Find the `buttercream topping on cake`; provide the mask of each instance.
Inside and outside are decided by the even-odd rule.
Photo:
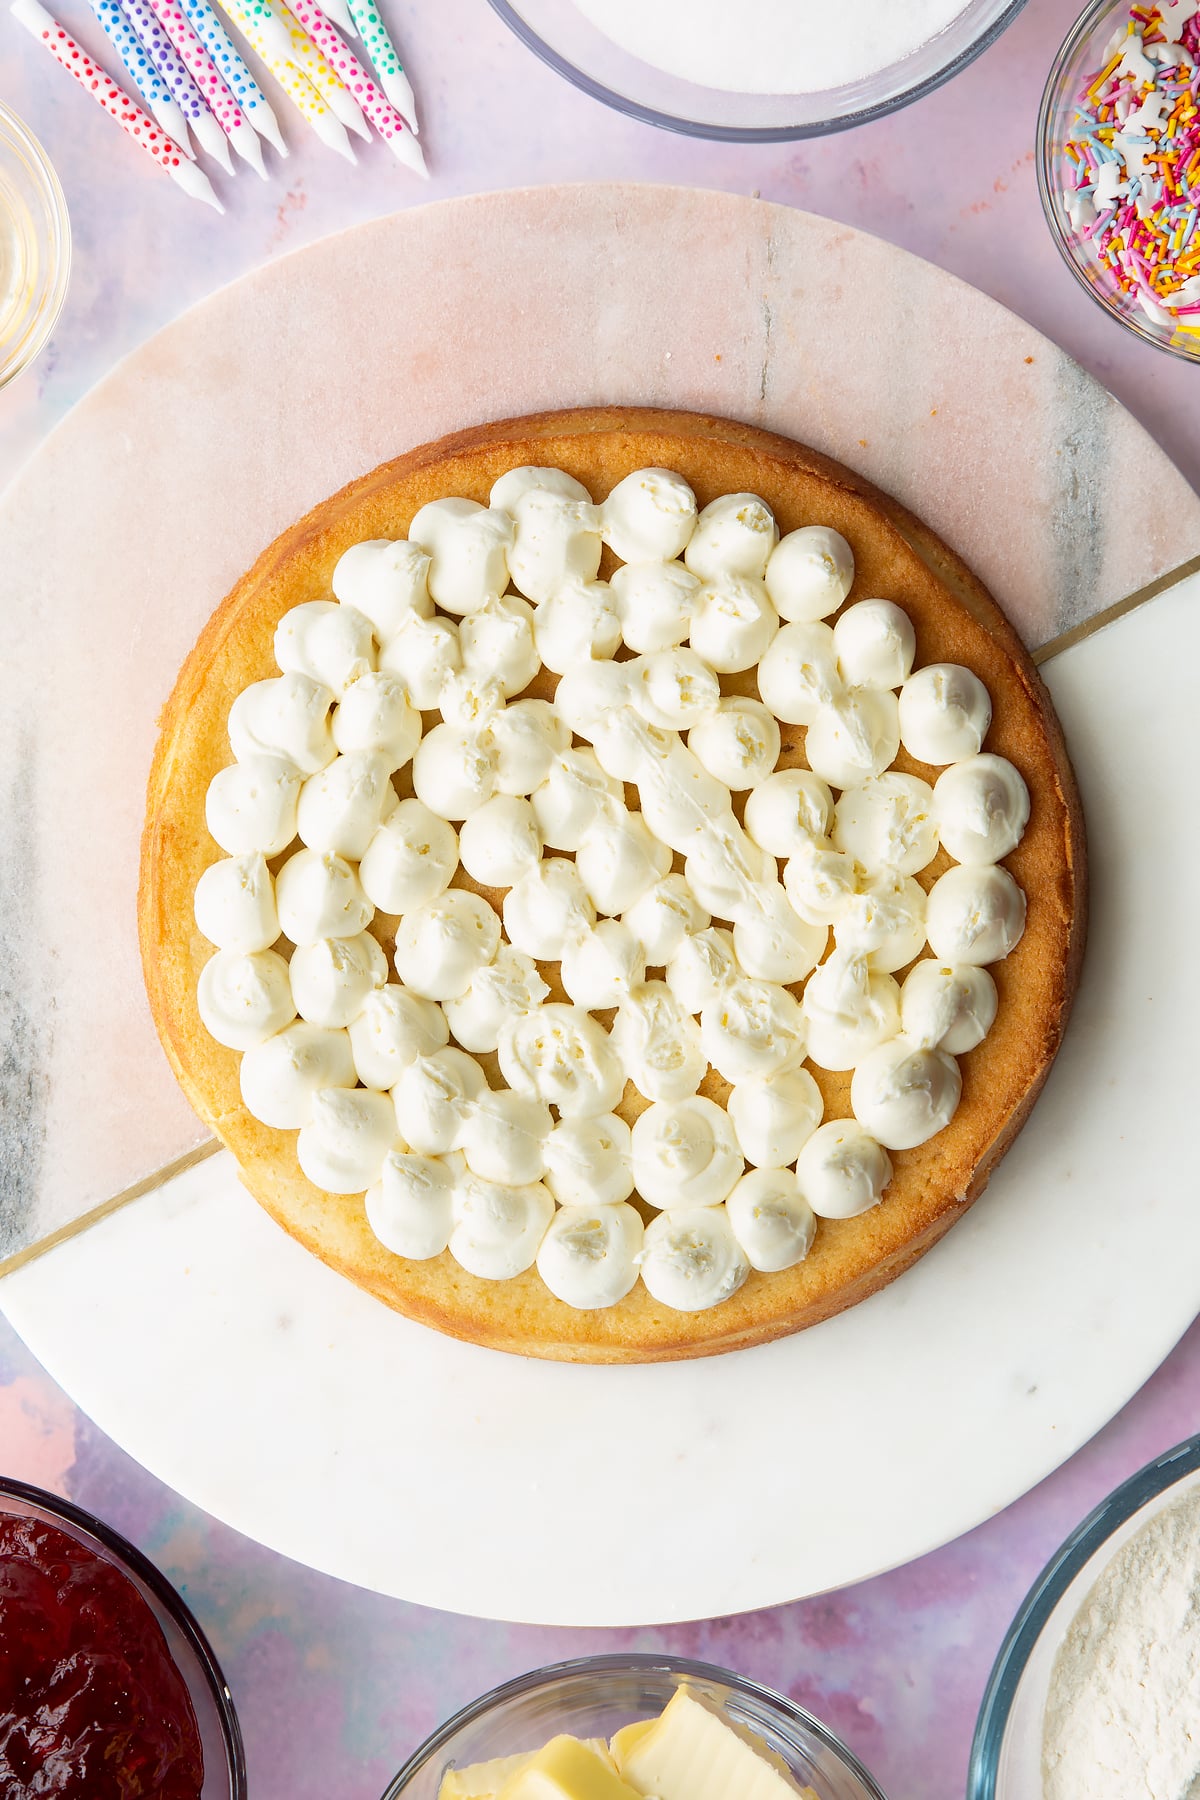
[[[768,507],[754,494],[724,495],[702,509],[678,474],[653,468],[628,475],[601,504],[564,471],[522,467],[500,477],[486,506],[450,496],[422,506],[406,540],[358,543],[338,560],[329,597],[292,608],[275,631],[278,676],[248,686],[229,712],[234,763],[211,782],[206,818],[223,852],[196,887],[196,923],[218,950],[200,976],[200,1017],[217,1041],[240,1052],[243,1101],[264,1125],[297,1132],[301,1169],[327,1193],[364,1194],[367,1220],[385,1248],[411,1259],[449,1253],[481,1280],[508,1279],[535,1266],[550,1293],[580,1310],[616,1305],[640,1279],[658,1304],[688,1312],[720,1304],[751,1275],[787,1269],[807,1254],[821,1219],[849,1218],[880,1202],[892,1173],[889,1156],[943,1130],[959,1102],[959,1064],[993,1024],[998,996],[984,965],[1007,956],[1024,929],[1025,896],[1002,864],[1029,822],[1029,795],[1017,768],[984,750],[992,703],[979,677],[958,665],[915,666],[919,645],[904,606],[877,596],[849,604],[854,556],[844,537],[817,522],[781,537]],[[807,1062],[851,1075],[852,1118],[828,1119]],[[541,666],[560,676],[553,701],[519,698]],[[697,1092],[710,1067],[732,1085],[724,1107]],[[648,1104],[630,1128],[617,1114],[629,1081]],[[801,727],[810,769],[775,767]],[[370,928],[377,909],[395,929],[392,966]],[[722,682],[754,668],[760,698],[724,691]],[[458,870],[503,897],[500,911],[456,880]],[[902,744],[931,779],[891,768]],[[920,885],[939,848],[959,865]],[[495,1055],[505,1085],[492,1089],[477,1057]],[[567,1000],[555,999],[542,967],[554,963]],[[605,545],[621,563],[600,580]]]

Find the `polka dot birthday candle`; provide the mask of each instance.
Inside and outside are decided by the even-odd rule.
[[[327,0],[321,9],[328,20],[332,22],[345,37],[354,40],[358,34],[346,0]]]
[[[182,0],[184,11],[254,129],[275,146],[281,156],[286,157],[289,153],[273,109],[225,30],[208,0]]]
[[[225,211],[206,176],[158,126],[80,46],[36,0],[16,0],[11,9],[15,19],[39,41],[135,143],[161,167],[189,196],[203,201],[221,212]]]
[[[418,174],[426,175],[425,161],[419,145],[400,114],[346,46],[314,0],[291,0],[292,11],[299,24],[307,31],[397,159]]]
[[[259,55],[289,99],[325,144],[351,162],[357,161],[344,127],[309,79],[286,58],[240,0],[220,0],[221,8],[245,36],[253,49]]]
[[[161,25],[147,0],[123,0],[130,24],[186,114],[197,141],[228,173],[232,173],[232,164],[225,136],[167,33]]]
[[[360,36],[388,99],[407,121],[415,134],[419,131],[413,90],[394,43],[379,12],[376,0],[347,0]]]
[[[268,40],[274,43],[280,55],[307,77],[342,124],[366,141],[370,134],[361,108],[327,58],[301,26],[283,0],[275,0],[268,6],[261,0],[248,0],[249,6],[257,15]]]
[[[192,157],[186,116],[173,97],[145,48],[130,25],[118,0],[91,0],[92,10],[161,129]]]
[[[222,77],[215,63],[176,0],[150,0],[151,6],[163,29],[169,36],[232,148],[265,179],[266,173],[258,138]]]

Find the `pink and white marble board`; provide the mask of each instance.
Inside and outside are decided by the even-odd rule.
[[[1200,501],[1135,420],[1069,358],[1014,315],[942,271],[876,238],[794,210],[732,196],[670,187],[591,184],[486,195],[399,213],[321,242],[245,277],[183,316],[119,365],[46,441],[0,503],[0,562],[14,595],[0,724],[0,765],[9,771],[3,830],[14,851],[5,938],[6,987],[20,999],[7,1158],[17,1173],[0,1224],[0,1258],[22,1251],[194,1147],[204,1135],[165,1067],[143,997],[135,933],[138,836],[157,713],[194,638],[221,596],[275,534],[320,499],[380,460],[467,423],[560,406],[606,402],[690,407],[759,423],[806,441],[854,466],[916,510],[971,562],[1035,648],[1200,552]]]
[[[432,1332],[392,1312],[312,1258],[247,1197],[227,1153],[208,1159],[3,1277],[0,1306],[31,1349],[87,1414],[147,1468],[216,1517],[308,1566],[427,1607],[528,1622],[615,1627],[735,1613],[848,1584],[942,1544],[1026,1491],[1117,1411],[1188,1327],[1200,1296],[1200,1231],[1189,1130],[1197,972],[1179,965],[1200,870],[1200,843],[1177,828],[1191,801],[1188,741],[1200,628],[1200,571],[1048,660],[1044,671],[1072,749],[1089,824],[1093,877],[1089,948],[1071,1027],[1033,1115],[970,1213],[903,1279],[819,1327],[737,1355],[639,1367],[583,1368],[497,1354]]]

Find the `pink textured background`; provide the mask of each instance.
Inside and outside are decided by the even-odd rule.
[[[1012,1615],[1036,1574],[1069,1530],[1124,1476],[1192,1429],[1200,1374],[1200,1326],[1193,1329],[1152,1381],[1101,1435],[1041,1486],[993,1520],[931,1556],[849,1589],[771,1610],[692,1625],[630,1631],[576,1631],[521,1627],[455,1617],[379,1597],[303,1569],[208,1519],[143,1472],[70,1406],[0,1323],[0,1441],[4,1470],[70,1495],[101,1513],[148,1552],[182,1591],[216,1645],[237,1702],[246,1738],[253,1800],[374,1800],[396,1768],[438,1722],[496,1682],[553,1659],[604,1650],[666,1648],[738,1669],[789,1694],[831,1724],[870,1767],[891,1800],[961,1800],[972,1726],[988,1671]]]
[[[1079,0],[1032,0],[1001,43],[949,87],[893,120],[823,142],[746,149],[676,140],[605,112],[559,81],[511,39],[480,0],[387,0],[422,99],[434,181],[423,189],[375,149],[355,172],[286,125],[297,150],[268,189],[246,174],[227,195],[231,213],[224,221],[189,203],[134,153],[6,17],[0,15],[0,89],[44,139],[61,172],[73,213],[77,262],[67,309],[51,349],[28,378],[0,395],[0,477],[6,477],[53,423],[123,353],[224,281],[341,226],[428,198],[545,181],[637,178],[720,188],[795,204],[880,234],[962,275],[1054,337],[1122,399],[1195,482],[1200,475],[1197,373],[1139,344],[1105,320],[1062,267],[1040,221],[1032,173],[1033,127],[1041,81]],[[758,1615],[654,1634],[543,1632],[451,1619],[361,1593],[298,1568],[216,1526],[161,1488],[95,1432],[0,1326],[0,1467],[79,1497],[136,1538],[185,1591],[226,1661],[247,1733],[254,1800],[369,1800],[430,1725],[490,1683],[549,1656],[624,1643],[663,1643],[729,1663],[797,1695],[842,1731],[896,1800],[952,1800],[962,1792],[969,1733],[990,1662],[1024,1588],[1068,1528],[1124,1474],[1196,1426],[1200,1336],[1195,1329],[1142,1394],[1094,1443],[1020,1504],[937,1555],[848,1591]],[[62,17],[94,49],[100,42],[80,0],[61,0]],[[404,294],[381,296],[403,332]],[[536,285],[538,257],[527,253],[521,272]],[[1137,515],[1122,522],[1132,538],[1146,523]],[[1025,453],[1014,427],[1010,455]]]

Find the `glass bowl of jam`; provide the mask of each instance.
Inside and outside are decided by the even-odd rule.
[[[781,1694],[724,1669],[668,1654],[595,1655],[543,1667],[492,1690],[448,1720],[416,1751],[388,1786],[382,1800],[496,1800],[570,1791],[618,1797],[654,1794],[665,1800],[819,1800],[884,1800],[881,1788],[845,1744],[816,1717]]]
[[[0,1478],[0,1794],[10,1800],[245,1800],[248,1789],[241,1735],[231,1695],[210,1645],[179,1595],[146,1557],[104,1523],[68,1501],[13,1479]]]

